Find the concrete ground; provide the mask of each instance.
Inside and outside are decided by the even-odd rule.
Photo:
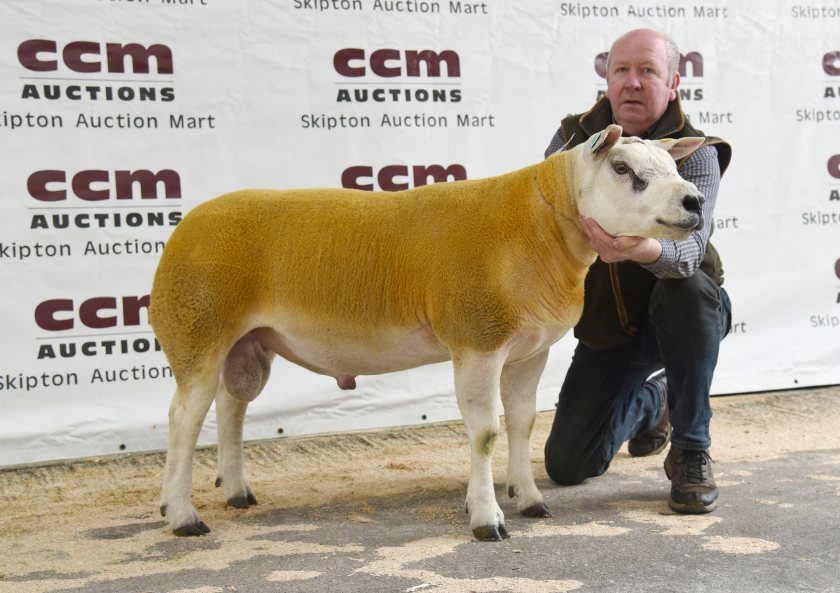
[[[548,480],[542,467],[542,448],[553,414],[540,414],[531,444],[537,482],[555,516],[547,519],[527,519],[517,514],[503,487],[506,444],[501,438],[494,461],[498,496],[512,538],[500,543],[473,542],[463,504],[468,473],[468,449],[461,423],[362,433],[281,439],[249,444],[246,453],[251,482],[260,504],[247,511],[225,508],[220,491],[214,490],[214,449],[200,450],[196,460],[194,503],[213,532],[201,538],[175,538],[157,513],[162,454],[93,459],[0,471],[0,593],[59,592],[131,593],[314,592],[322,593],[433,592],[693,592],[764,593],[809,591],[840,592],[840,387],[713,398],[713,467],[721,493],[719,509],[707,516],[672,515],[666,504],[668,483],[661,468],[664,454],[636,460],[621,452],[606,475],[575,487],[557,487]]]

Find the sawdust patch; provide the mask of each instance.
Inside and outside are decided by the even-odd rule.
[[[702,546],[705,550],[737,555],[744,555],[761,554],[773,551],[779,549],[780,545],[778,543],[767,540],[756,538],[721,536],[705,536]]]

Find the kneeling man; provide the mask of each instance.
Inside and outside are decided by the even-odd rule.
[[[665,471],[671,482],[669,507],[680,513],[707,513],[717,507],[718,493],[710,463],[710,387],[721,341],[731,326],[731,304],[723,286],[723,272],[718,254],[709,241],[719,181],[731,158],[730,146],[718,138],[707,138],[704,146],[678,163],[681,177],[694,183],[705,196],[703,211],[705,226],[683,241],[610,236],[592,219],[581,219],[581,226],[599,257],[587,274],[584,313],[574,332],[579,341],[561,392],[552,429],[544,448],[547,473],[557,484],[570,485],[604,473],[620,447],[629,440],[629,453],[634,456],[654,455],[672,444],[665,460]],[[564,118],[545,154],[577,145],[612,122],[622,126],[625,134],[651,139],[705,136],[685,119],[678,96],[680,54],[672,39],[654,30],[636,29],[614,42],[607,60],[607,92],[588,112]],[[642,189],[646,183],[644,171],[627,171],[628,182]]]

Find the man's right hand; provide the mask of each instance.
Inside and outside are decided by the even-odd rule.
[[[639,263],[654,263],[660,258],[662,251],[662,244],[656,239],[628,236],[616,237],[608,233],[593,219],[580,216],[579,223],[582,230],[589,240],[592,247],[598,254],[602,261],[606,263],[614,263],[622,261],[633,261]]]

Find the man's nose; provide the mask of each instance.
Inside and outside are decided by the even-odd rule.
[[[625,87],[632,89],[637,89],[641,87],[639,78],[635,72],[630,71],[627,76],[625,80]]]

